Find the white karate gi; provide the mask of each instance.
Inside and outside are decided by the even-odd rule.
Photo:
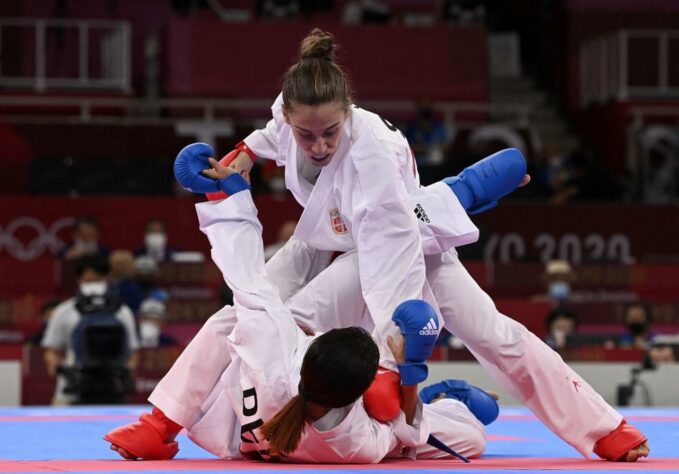
[[[492,301],[471,278],[459,261],[452,241],[444,223],[466,222],[466,215],[452,193],[438,195],[441,201],[454,200],[456,205],[448,204],[449,214],[432,214],[426,205],[419,209],[407,195],[415,196],[419,182],[413,158],[405,138],[393,127],[375,114],[353,107],[344,127],[344,134],[332,160],[322,171],[314,187],[303,179],[301,173],[304,157],[283,117],[280,95],[272,106],[273,118],[264,129],[254,132],[244,140],[256,155],[285,165],[286,185],[304,209],[293,239],[271,259],[267,267],[271,278],[280,288],[283,299],[292,296],[290,303],[296,318],[307,325],[312,314],[316,320],[315,329],[348,326],[356,318],[357,298],[362,294],[377,327],[376,336],[390,331],[391,310],[404,299],[421,297],[437,303],[447,328],[462,340],[496,381],[526,405],[555,433],[587,457],[591,454],[594,443],[617,427],[623,418],[554,352],[522,325],[498,312]],[[323,251],[356,252],[331,265],[307,285],[303,276],[314,277],[319,268],[303,265],[326,260]],[[442,192],[447,185],[439,183],[424,189],[428,192],[435,187]],[[420,225],[421,247],[415,223]],[[321,251],[320,256],[313,257],[314,249]],[[422,253],[427,256],[425,267]]]
[[[173,420],[187,428],[191,439],[207,450],[223,458],[251,457],[255,454],[267,457],[267,444],[256,429],[269,419],[297,393],[303,356],[314,337],[306,336],[295,323],[289,310],[281,301],[277,289],[268,278],[264,266],[260,224],[249,192],[240,192],[225,200],[197,205],[200,226],[211,242],[213,260],[217,263],[234,294],[234,307],[226,307],[211,317],[153,392],[149,400]],[[462,403],[449,400],[437,407],[419,405],[413,426],[406,425],[403,414],[390,423],[382,424],[369,417],[360,400],[351,406],[333,410],[312,425],[307,425],[298,449],[282,460],[295,462],[374,463],[389,455],[399,457],[404,446],[419,447],[423,457],[441,457],[442,453],[424,444],[430,431],[428,420],[433,419],[434,433],[442,437],[460,434],[459,439],[451,447],[468,456],[479,456],[485,447],[483,427]]]

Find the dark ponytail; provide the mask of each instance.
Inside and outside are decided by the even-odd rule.
[[[335,63],[335,54],[336,44],[332,35],[315,27],[301,42],[299,61],[288,69],[283,79],[282,95],[285,108],[292,111],[293,104],[307,105],[311,106],[338,101],[348,110],[352,101],[350,84],[347,76],[340,66]]]
[[[379,360],[379,351],[371,336],[363,329],[355,327],[340,329],[334,329],[316,338],[310,345],[305,354],[301,370],[301,378],[299,386],[299,394],[294,397],[270,420],[259,429],[269,443],[269,451],[270,455],[287,454],[297,449],[306,423],[309,419],[307,412],[307,403],[312,403],[327,408],[340,408],[354,403],[371,384],[376,374]]]
[[[302,396],[298,395],[290,400],[274,417],[263,425],[260,429],[262,434],[269,442],[269,455],[287,454],[294,451],[297,447],[301,438],[306,420],[306,416],[305,412],[306,404]]]

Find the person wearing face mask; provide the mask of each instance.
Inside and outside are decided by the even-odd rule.
[[[272,106],[272,118],[264,129],[252,132],[218,163],[209,145],[193,143],[180,152],[175,163],[175,175],[186,189],[207,194],[210,200],[221,201],[225,196],[216,182],[202,187],[200,178],[224,179],[226,165],[248,180],[254,159],[265,158],[285,167],[286,186],[304,209],[292,238],[267,264],[268,276],[278,286],[283,302],[296,298],[303,313],[341,289],[340,283],[360,290],[352,297],[364,299],[375,326],[374,335],[382,350],[393,330],[389,317],[400,301],[434,295],[446,325],[468,348],[495,380],[528,406],[547,426],[587,458],[594,452],[604,459],[633,461],[648,454],[646,438],[609,405],[583,380],[577,391],[566,380],[581,380],[554,351],[519,323],[498,312],[490,297],[480,289],[461,264],[454,247],[476,240],[478,231],[465,214],[482,212],[496,204],[498,199],[531,180],[518,150],[488,158],[465,169],[460,175],[421,189],[415,158],[404,135],[389,121],[352,103],[351,92],[346,74],[334,60],[335,44],[333,36],[315,28],[301,43],[299,60],[284,74],[282,91]],[[442,220],[456,223],[455,233],[463,238],[442,242],[443,234],[427,240],[421,233],[422,223],[434,223],[433,211],[441,211]],[[370,388],[364,399],[371,415],[383,421],[395,416],[395,410],[382,407],[397,405],[373,398]],[[331,327],[341,326],[351,300],[346,299],[326,309],[334,310]],[[395,363],[387,357],[379,362],[386,369],[375,383],[398,379]],[[200,177],[191,173],[194,158],[202,168]],[[438,210],[419,200],[425,197],[437,200]],[[333,252],[345,253],[329,264]],[[565,405],[573,417],[562,417]],[[396,394],[394,383],[387,393]],[[594,426],[588,421],[592,419],[601,420]]]
[[[167,317],[165,304],[161,301],[150,298],[143,301],[140,306],[137,317],[142,348],[152,348],[177,345],[178,343],[176,339],[162,332],[162,328]]]
[[[132,278],[123,278],[115,281],[113,285],[123,302],[134,312],[138,312],[141,304],[145,299],[150,298],[165,302],[168,298],[168,293],[162,288],[157,283],[159,269],[156,261],[152,258],[148,256],[140,256],[135,259],[133,267],[134,269]]]
[[[623,347],[649,350],[652,345],[655,334],[651,331],[652,313],[649,306],[641,302],[635,302],[625,306],[623,314],[623,320],[626,330],[620,339],[620,345]]]
[[[562,260],[551,260],[546,263],[544,277],[547,287],[547,297],[552,303],[556,307],[564,306],[568,304],[571,297],[571,285],[575,278],[575,274],[569,262]]]
[[[545,338],[545,342],[551,347],[556,350],[560,350],[566,348],[569,336],[573,334],[577,328],[578,322],[575,312],[565,307],[561,306],[551,311],[546,318],[546,325],[548,334]]]
[[[107,257],[111,251],[99,243],[99,225],[95,218],[91,216],[82,216],[76,219],[73,232],[73,240],[72,244],[64,248],[59,254],[60,258],[66,262],[73,262],[81,257],[86,255],[97,254],[102,255]]]
[[[135,257],[146,256],[152,258],[155,262],[159,263],[167,261],[172,259],[172,255],[177,251],[168,245],[168,238],[165,223],[159,219],[151,219],[146,223],[144,235],[144,246],[134,251]]]
[[[72,367],[76,360],[76,354],[73,345],[73,336],[83,318],[95,313],[111,313],[124,326],[129,355],[127,366],[131,369],[136,368],[137,358],[136,351],[139,347],[134,316],[130,308],[120,303],[115,294],[109,287],[107,279],[110,269],[107,259],[99,255],[87,255],[77,260],[75,268],[78,285],[78,290],[76,296],[65,301],[57,306],[48,322],[41,345],[44,349],[44,359],[49,376],[58,377],[53,402],[57,406],[76,402],[74,395],[65,392],[67,379],[62,375],[57,375],[61,366]]]

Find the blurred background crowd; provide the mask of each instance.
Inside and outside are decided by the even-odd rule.
[[[254,129],[265,126],[285,68],[295,60],[299,41],[315,26],[334,33],[340,46],[338,59],[352,76],[356,104],[380,114],[403,131],[415,152],[422,184],[431,184],[500,149],[514,146],[525,154],[533,180],[493,210],[474,218],[482,233],[479,243],[458,249],[470,271],[503,312],[515,317],[570,361],[635,362],[632,381],[618,390],[618,404],[628,404],[641,372],[679,360],[679,32],[679,4],[671,0],[257,0],[3,0],[0,9],[0,360],[17,359],[22,364],[21,404],[142,401],[205,320],[232,297],[210,259],[206,240],[198,230],[193,205],[201,200],[175,185],[171,165],[178,150],[195,140],[210,143],[221,156]],[[291,236],[301,209],[286,190],[282,168],[260,159],[251,173],[269,258]],[[471,360],[471,356],[450,333],[442,335],[435,357],[441,360]],[[118,386],[100,388],[84,367],[105,365]]]

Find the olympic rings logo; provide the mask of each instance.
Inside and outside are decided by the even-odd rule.
[[[32,217],[24,216],[15,219],[4,227],[0,226],[0,254],[3,250],[16,259],[22,261],[31,261],[37,259],[47,250],[55,255],[65,244],[63,240],[57,234],[63,229],[74,225],[75,219],[71,217],[66,217],[58,219],[48,228],[39,220]],[[23,242],[17,235],[25,229],[29,229],[35,236],[27,243]]]

